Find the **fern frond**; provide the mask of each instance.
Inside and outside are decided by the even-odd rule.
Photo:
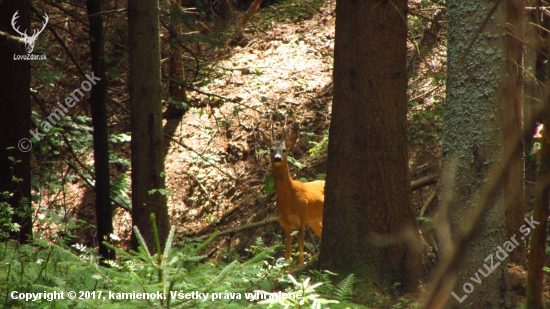
[[[334,298],[335,298],[341,301],[348,301],[352,299],[353,294],[354,274],[350,274],[339,283],[334,289]]]

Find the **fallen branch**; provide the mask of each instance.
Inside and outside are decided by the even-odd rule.
[[[201,235],[211,228],[220,223],[225,219],[231,214],[237,210],[241,208],[241,206],[236,206],[226,212],[218,219],[207,226],[203,228],[199,231],[194,233],[190,233],[184,236],[187,237],[197,237],[197,235]],[[264,207],[271,198],[276,194],[273,190],[267,197],[260,202],[260,207]]]
[[[437,175],[433,174],[432,174],[413,181],[411,183],[411,191],[414,191],[426,186],[433,184],[435,184],[437,181]]]
[[[278,218],[275,217],[236,228],[231,228],[219,233],[218,236],[221,236],[233,234],[246,230],[266,225],[273,223],[278,222]],[[435,184],[437,180],[437,177],[434,173],[433,175],[429,175],[419,179],[411,182],[411,191],[414,191],[428,185]],[[197,232],[186,235],[186,237],[193,237],[196,235],[200,235],[224,219],[228,217],[228,215],[234,212],[235,210],[240,209],[240,206],[236,206],[227,212],[216,222],[211,224]],[[273,191],[269,196],[266,197],[264,201],[261,202],[262,205],[267,203],[275,194]],[[202,240],[207,239],[211,235],[204,235],[196,238]]]
[[[253,223],[235,228],[235,227],[231,228],[219,233],[217,236],[221,236],[233,234],[243,231],[255,228],[274,223],[278,222],[278,218],[276,217],[271,217],[273,218],[266,219],[266,220]],[[196,239],[203,240],[204,240],[210,237],[212,235],[204,235],[199,237]]]

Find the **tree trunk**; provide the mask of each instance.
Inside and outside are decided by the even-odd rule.
[[[524,5],[523,0],[511,0],[507,2],[507,24],[509,28],[507,34],[506,40],[507,60],[506,68],[507,76],[506,84],[505,119],[505,153],[513,152],[515,157],[507,172],[505,183],[506,217],[507,238],[511,237],[518,232],[521,225],[524,224],[523,218],[525,213],[524,194],[525,175],[524,152],[523,144],[518,149],[512,149],[511,145],[518,133],[522,131],[523,123],[523,43],[519,38],[524,38],[525,30]],[[510,262],[522,265],[526,265],[526,252],[524,242],[520,242],[519,246],[515,250],[510,253]]]
[[[21,55],[27,55],[24,43],[0,35],[0,96],[2,104],[0,115],[0,131],[3,135],[0,139],[0,193],[8,192],[14,195],[6,199],[0,195],[0,215],[4,214],[4,207],[2,203],[7,202],[15,212],[12,218],[12,222],[20,226],[19,231],[11,234],[11,237],[18,239],[21,243],[25,243],[32,239],[32,220],[31,193],[30,152],[32,145],[29,139],[31,126],[30,75],[30,62],[26,60],[14,60],[14,54]],[[30,27],[30,0],[21,1],[0,1],[0,31],[10,34],[16,38],[20,37],[11,26],[11,20],[14,14],[18,12],[17,24],[21,30],[28,29],[27,33],[31,32]],[[14,147],[9,151],[7,147]],[[20,179],[16,183],[15,179]]]
[[[108,241],[113,229],[112,221],[113,213],[110,195],[110,184],[107,119],[106,101],[107,89],[107,80],[105,74],[105,65],[103,45],[104,36],[102,15],[100,14],[101,10],[101,1],[97,0],[86,0],[89,23],[90,46],[92,61],[92,70],[96,76],[100,79],[92,89],[90,101],[92,117],[94,150],[94,157],[96,208],[97,237],[99,248],[99,255],[104,259],[111,260],[115,260],[115,252],[103,244],[103,241]]]
[[[550,140],[546,130],[550,127],[550,122],[547,116],[544,123],[545,128],[542,132],[542,136],[541,147],[537,155],[537,180],[535,192],[535,201],[532,218],[533,220],[533,225],[537,224],[531,235],[529,244],[530,248],[529,254],[528,273],[526,288],[526,308],[533,309],[540,309],[544,308],[543,300],[544,282],[544,271],[546,252],[547,230],[548,218],[549,212],[548,208],[549,204],[550,182]]]
[[[164,158],[168,155],[171,139],[173,138],[177,128],[186,112],[186,107],[184,108],[183,104],[187,102],[186,92],[183,84],[185,76],[184,77],[183,49],[181,46],[182,42],[180,37],[183,32],[183,25],[181,20],[175,20],[168,24],[168,28],[170,35],[170,48],[169,71],[170,82],[169,86],[170,92],[170,97],[174,102],[169,104],[162,117],[167,120],[164,126],[163,131],[166,138],[164,138]],[[180,1],[174,1],[171,5],[171,9],[172,11],[180,9],[177,3]]]
[[[336,37],[335,46],[333,111],[330,129],[323,223],[323,236],[320,259],[321,266],[344,275],[354,273],[360,281],[373,281],[386,288],[398,281],[403,292],[416,290],[421,272],[420,254],[409,250],[404,235],[413,240],[419,239],[417,224],[411,206],[407,143],[407,74],[406,70],[407,54],[407,27],[406,18],[407,4],[406,0],[388,1],[343,1],[337,1],[336,12]],[[381,242],[372,241],[379,234]]]
[[[133,0],[128,3],[130,67],[129,85],[131,108],[131,123],[132,139],[131,143],[132,159],[132,213],[133,225],[137,227],[150,249],[156,250],[152,226],[150,220],[150,213],[155,214],[158,228],[161,248],[163,248],[169,229],[169,221],[165,191],[164,162],[162,143],[163,139],[161,95],[160,48],[159,23],[159,7],[158,0]],[[135,235],[133,235],[133,247],[137,247]]]
[[[453,181],[442,185],[441,199],[450,203],[442,203],[441,207],[448,207],[449,220],[453,242],[457,243],[462,234],[462,230],[468,226],[479,205],[480,199],[485,193],[485,186],[489,181],[489,173],[495,169],[504,168],[499,164],[505,147],[506,124],[517,126],[517,122],[506,123],[509,115],[517,116],[513,105],[518,97],[506,101],[505,88],[507,84],[506,2],[485,0],[449,0],[448,5],[447,88],[444,119],[442,162],[444,179]],[[460,252],[461,259],[458,263],[457,276],[449,306],[455,308],[509,308],[510,290],[507,280],[507,261],[499,258],[510,252],[499,253],[498,246],[504,246],[508,240],[506,224],[506,198],[516,193],[507,190],[504,179],[492,197],[479,225],[475,226],[476,236],[470,239],[465,252]],[[511,172],[507,175],[519,186],[516,175]],[[516,234],[516,242],[521,242],[519,230],[514,230],[510,233]],[[520,164],[512,164],[519,170]]]

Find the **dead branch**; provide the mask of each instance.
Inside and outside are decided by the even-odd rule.
[[[251,224],[229,229],[219,233],[218,236],[221,236],[233,234],[247,230],[255,228],[274,223],[278,222],[278,218],[277,217],[273,217],[262,221],[256,222]],[[204,235],[197,238],[200,240],[204,240],[211,236],[212,235]]]
[[[437,175],[433,174],[432,174],[430,175],[429,175],[413,181],[411,183],[411,191],[414,191],[426,186],[434,184],[437,182]]]

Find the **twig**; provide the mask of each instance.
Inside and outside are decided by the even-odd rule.
[[[185,174],[186,174],[192,178],[196,181],[200,188],[206,196],[208,202],[211,198],[210,194],[202,184],[196,177],[196,176],[188,172],[185,172]]]
[[[78,62],[65,43],[58,34],[53,28],[53,26],[48,26],[47,29],[53,34],[55,38],[66,52],[69,57],[75,66],[78,70],[82,77],[85,77],[85,73],[83,69]],[[36,14],[40,15],[40,14],[37,9],[33,6],[31,6],[31,8]]]
[[[432,202],[435,198],[436,196],[436,192],[434,189],[434,191],[430,196],[426,202],[424,204],[421,209],[419,217],[424,217],[426,211],[428,207]]]
[[[446,1],[440,0],[429,0],[433,3],[438,4],[442,6],[446,6],[448,5],[444,2]]]
[[[425,20],[429,21],[446,30],[447,29],[445,25],[441,24],[440,21],[436,20],[432,18],[427,17],[422,14],[416,12],[411,10],[408,10],[408,14],[415,16],[416,16]]]
[[[441,88],[441,86],[437,86],[433,88],[432,89],[425,92],[409,100],[409,101],[413,102],[419,99]]]

